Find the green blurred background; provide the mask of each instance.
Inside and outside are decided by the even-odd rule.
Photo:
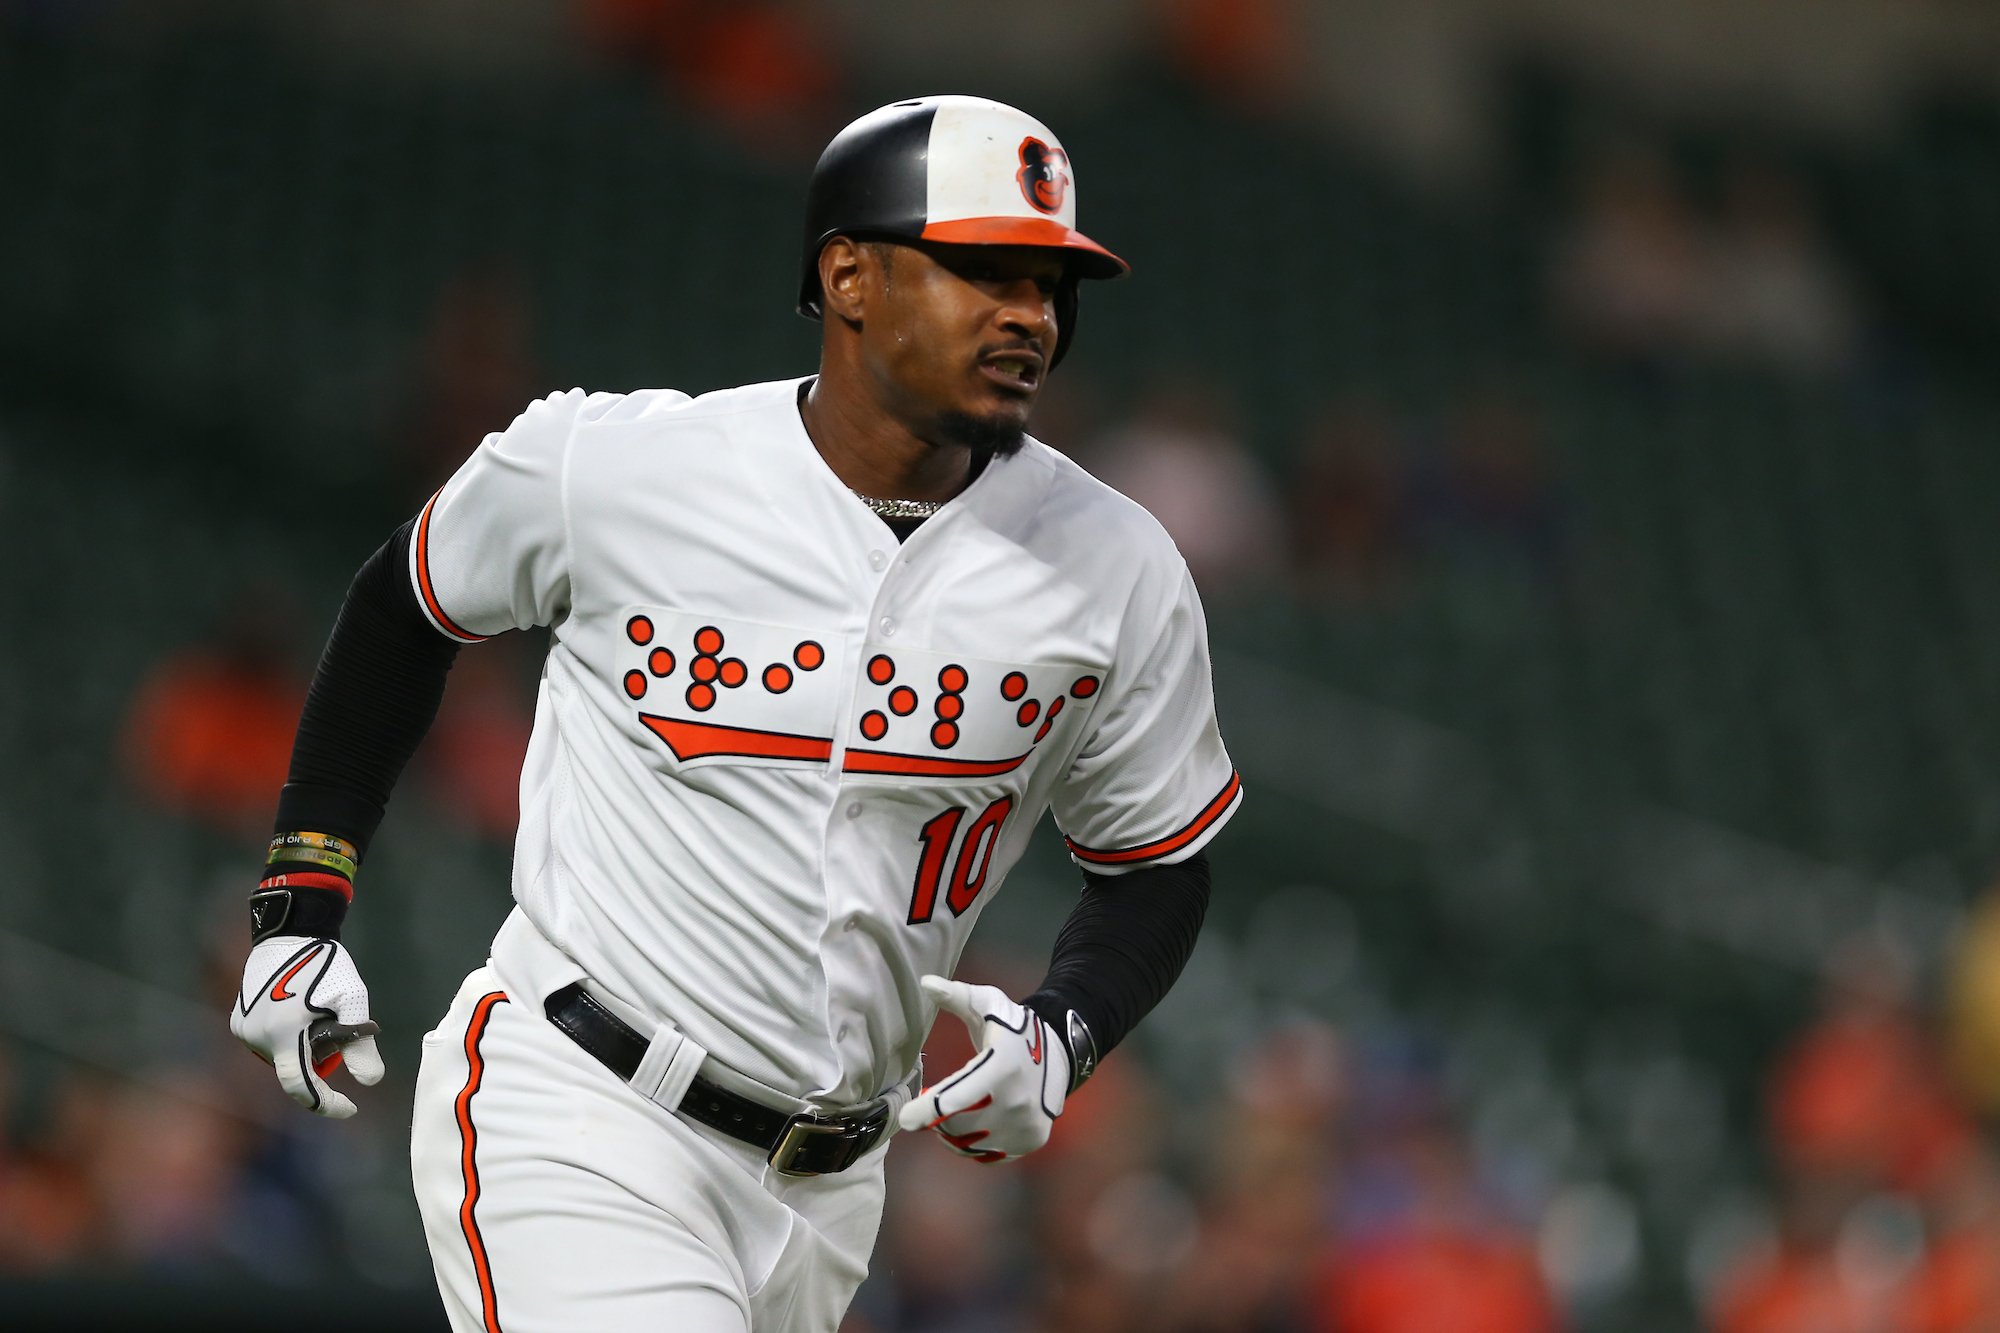
[[[1083,229],[1132,261],[1133,278],[1086,291],[1076,351],[1052,384],[1036,432],[1156,510],[1190,557],[1210,612],[1221,717],[1250,798],[1219,843],[1210,926],[1183,982],[1068,1116],[1045,1159],[989,1176],[899,1142],[886,1232],[851,1326],[886,1333],[1155,1329],[1242,1333],[1973,1330],[2000,1319],[2000,1199],[1989,1160],[2000,964],[1982,896],[2000,855],[2000,389],[2000,15],[1973,0],[1681,0],[1636,12],[1574,0],[1022,0],[999,10],[854,0],[428,0],[398,5],[0,0],[0,974],[0,1326],[441,1328],[403,1155],[417,1045],[504,915],[513,787],[538,655],[532,640],[470,650],[372,855],[348,933],[374,992],[392,1076],[347,1124],[298,1115],[225,1031],[247,892],[306,677],[352,571],[480,439],[538,395],[568,387],[706,389],[809,372],[817,331],[792,313],[803,180],[820,145],[853,114],[912,92],[968,91],[1024,105],[1061,134],[1076,166]],[[968,973],[1029,987],[1078,880],[1050,836],[989,911]]]

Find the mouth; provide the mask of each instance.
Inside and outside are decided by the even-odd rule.
[[[979,363],[980,372],[991,382],[1006,390],[1018,394],[1031,394],[1036,391],[1045,368],[1044,359],[1040,353],[1030,349],[1011,349],[987,354]]]

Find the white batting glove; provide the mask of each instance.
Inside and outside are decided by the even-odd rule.
[[[230,1018],[231,1031],[259,1057],[274,1066],[281,1086],[291,1098],[320,1115],[345,1119],[357,1113],[353,1101],[327,1084],[326,1076],[343,1061],[357,1082],[372,1086],[384,1076],[384,1065],[376,1044],[377,1024],[369,1020],[368,992],[347,950],[334,939],[276,935],[254,945],[246,962],[243,981]]]
[[[965,1023],[975,1041],[976,1053],[965,1065],[906,1104],[898,1115],[902,1130],[934,1129],[954,1151],[987,1164],[1019,1157],[1047,1143],[1055,1118],[1061,1114],[1070,1080],[1069,1055],[1063,1041],[1048,1023],[996,987],[964,983],[929,974],[919,982],[926,995]]]

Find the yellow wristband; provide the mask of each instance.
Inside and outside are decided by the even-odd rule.
[[[358,862],[359,850],[356,845],[336,835],[305,831],[287,831],[273,836],[268,850],[274,854],[287,847],[307,847],[340,854]]]
[[[318,865],[340,872],[353,881],[358,871],[358,849],[352,844],[333,835],[304,832],[290,832],[277,835],[271,840],[266,865],[286,862]]]

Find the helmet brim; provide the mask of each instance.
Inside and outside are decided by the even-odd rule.
[[[920,235],[921,240],[946,244],[1023,246],[1064,250],[1073,272],[1082,278],[1113,279],[1131,272],[1129,264],[1099,244],[1055,219],[998,216],[950,220],[926,224]]]

